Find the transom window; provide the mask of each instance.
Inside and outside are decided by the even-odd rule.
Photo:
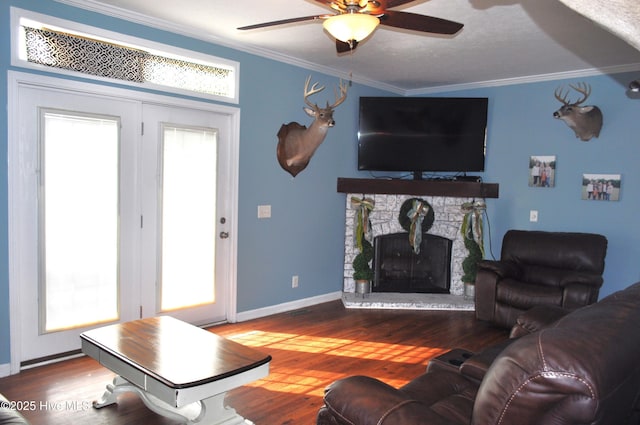
[[[12,8],[12,35],[19,42],[11,44],[19,50],[12,55],[20,66],[45,68],[49,71],[63,73],[81,73],[91,78],[118,80],[126,84],[154,86],[164,91],[188,92],[201,97],[211,97],[228,102],[237,102],[238,63],[231,61],[125,36],[71,22]]]

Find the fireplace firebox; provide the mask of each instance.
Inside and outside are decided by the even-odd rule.
[[[423,232],[419,255],[415,253],[409,242],[408,233],[392,233],[374,237],[374,257],[373,261],[374,277],[372,292],[427,293],[450,293],[452,240]]]

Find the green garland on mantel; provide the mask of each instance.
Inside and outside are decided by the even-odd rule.
[[[463,275],[461,279],[463,282],[470,283],[474,283],[476,278],[478,264],[483,258],[482,252],[480,246],[474,239],[472,235],[473,231],[473,223],[468,226],[467,234],[464,237],[464,243],[465,247],[468,251],[468,255],[462,262]]]
[[[373,259],[373,247],[369,239],[371,239],[371,224],[369,218],[370,212],[374,209],[375,203],[373,199],[363,197],[363,198],[351,197],[351,203],[352,207],[357,209],[355,214],[354,233],[355,245],[359,252],[355,257],[352,263],[354,271],[353,278],[355,281],[362,280],[371,281],[374,277],[374,272],[371,267],[370,264]]]
[[[475,283],[477,271],[478,262],[484,258],[483,228],[482,215],[486,207],[485,203],[480,201],[474,201],[462,204],[461,208],[464,215],[460,231],[463,236],[465,246],[468,251],[468,256],[462,261],[463,275],[461,280],[466,283]]]

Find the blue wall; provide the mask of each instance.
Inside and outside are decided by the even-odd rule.
[[[594,232],[608,237],[608,249],[601,297],[640,280],[640,226],[637,218],[640,205],[640,166],[640,99],[631,99],[626,94],[627,83],[639,77],[640,72],[556,81],[524,84],[449,93],[456,96],[487,96],[490,100],[486,170],[483,176],[484,181],[500,183],[500,199],[486,200],[491,233],[490,239],[494,255],[499,258],[502,237],[508,229]],[[600,136],[587,142],[579,141],[568,126],[551,116],[561,105],[553,96],[554,90],[562,85],[575,84],[581,81],[591,84],[592,92],[587,104],[596,104],[603,111],[604,123]],[[581,200],[581,183],[583,173],[608,174],[621,174],[622,182],[620,201],[614,202]],[[557,162],[556,186],[552,188],[528,187],[529,157],[537,155],[555,155]],[[529,221],[529,210],[539,211],[539,219],[536,224]]]
[[[302,88],[309,71],[273,62],[265,62],[256,67],[241,63],[242,128],[241,132],[238,273],[238,311],[244,311],[342,290],[345,196],[336,192],[337,177],[354,174],[358,97],[366,95],[379,95],[384,93],[354,84],[349,90],[347,101],[338,107],[334,113],[336,124],[329,132],[325,140],[316,152],[307,168],[294,178],[279,167],[275,155],[276,134],[281,124],[293,121],[308,124],[311,119],[303,112]],[[334,100],[333,87],[338,83],[337,79],[312,73],[315,80],[326,86],[327,95],[318,95],[318,105]],[[257,219],[257,205],[268,204],[272,206],[272,219]],[[292,275],[299,275],[299,288],[291,289]]]
[[[281,124],[290,121],[308,123],[310,119],[302,111],[302,90],[307,74],[327,87],[326,99],[331,101],[335,78],[204,42],[76,9],[48,0],[8,0],[0,3],[0,76],[0,103],[7,105],[6,74],[9,69],[9,5],[19,7],[237,61],[241,63],[240,90],[241,126],[240,143],[238,265],[238,313],[338,291],[342,288],[345,195],[336,193],[336,177],[369,177],[356,171],[356,149],[357,103],[360,96],[392,95],[355,83],[350,89],[347,101],[338,107],[334,116],[337,122],[305,170],[294,179],[280,168],[275,157],[276,134]],[[438,94],[460,96],[486,96],[490,98],[490,120],[488,132],[487,170],[483,175],[484,181],[500,183],[500,199],[487,201],[493,251],[498,257],[502,235],[510,228],[599,232],[610,238],[603,293],[609,293],[640,279],[636,258],[640,257],[638,224],[633,220],[640,209],[639,172],[637,164],[640,154],[640,100],[629,100],[624,93],[625,85],[638,75],[617,75],[586,78],[594,89],[590,101],[600,106],[606,116],[601,138],[586,143],[578,141],[567,126],[550,116],[559,105],[552,93],[563,80]],[[4,112],[0,117],[0,303],[0,364],[9,363],[8,247],[7,242],[7,174],[6,170],[7,116]],[[624,183],[620,202],[592,202],[580,200],[581,173],[620,173]],[[556,155],[558,164],[557,185],[552,189],[529,188],[527,184],[528,158],[532,155]],[[257,219],[257,205],[272,205],[272,219]],[[530,209],[539,210],[539,223],[529,223]],[[291,289],[291,275],[300,276],[300,288]],[[319,94],[318,103],[326,100]]]

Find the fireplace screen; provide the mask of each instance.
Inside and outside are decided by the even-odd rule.
[[[374,240],[374,256],[373,265],[374,271],[373,292],[429,293],[449,293],[450,285],[452,241],[446,238],[425,233],[422,236],[419,255],[415,253],[410,245],[407,233],[396,233],[377,236]]]

